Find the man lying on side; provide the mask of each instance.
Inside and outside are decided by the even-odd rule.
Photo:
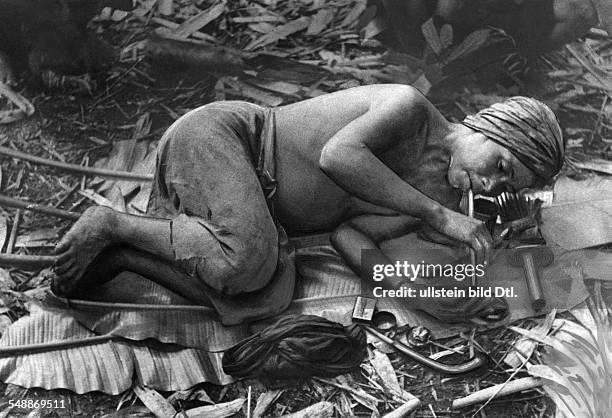
[[[57,245],[57,278],[52,286],[57,293],[71,297],[84,296],[91,287],[113,278],[119,271],[130,270],[158,283],[198,304],[213,305],[226,325],[276,314],[286,308],[292,297],[294,282],[293,262],[285,234],[331,231],[334,245],[352,268],[358,270],[361,249],[377,247],[379,241],[404,234],[420,222],[439,234],[475,249],[478,264],[488,261],[493,241],[483,224],[456,211],[463,191],[493,194],[509,189],[519,189],[550,180],[561,169],[564,147],[560,129],[552,110],[536,100],[518,97],[490,107],[458,124],[450,122],[416,89],[403,85],[371,85],[341,91],[273,109],[238,101],[216,102],[200,107],[179,118],[166,132],[159,145],[154,186],[147,217],[132,216],[103,207],[89,208]],[[439,299],[436,303],[411,300],[414,309],[421,309],[446,321],[486,316],[504,307],[503,301],[486,299]]]

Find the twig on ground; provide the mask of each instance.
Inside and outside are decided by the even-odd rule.
[[[194,66],[200,69],[215,72],[221,72],[224,74],[239,74],[244,70],[245,65],[240,52],[231,48],[208,45],[197,43],[183,39],[170,38],[157,36],[149,38],[146,43],[146,53],[154,58],[167,60],[170,59]]]
[[[379,402],[379,400],[373,396],[369,395],[370,394],[360,392],[349,386],[338,383],[328,379],[320,378],[316,377],[312,380],[318,381],[325,384],[339,388],[361,398],[364,398],[371,402],[375,404]]]
[[[505,396],[516,393],[537,388],[543,385],[540,379],[532,377],[525,377],[513,381],[492,386],[473,393],[465,397],[453,400],[452,405],[452,409],[460,409],[472,405],[488,401],[494,398]]]
[[[18,199],[5,196],[0,194],[0,206],[6,206],[41,213],[60,218],[72,220],[79,220],[80,214],[76,212],[67,211],[50,206],[47,206],[28,202]],[[7,249],[7,253],[9,253],[8,248]]]
[[[107,342],[118,337],[108,334],[104,335],[99,335],[88,337],[81,339],[63,340],[44,343],[9,346],[0,346],[0,357],[22,355],[66,349],[87,345],[99,344]]]
[[[294,413],[282,416],[285,418],[302,418],[319,417],[324,418],[333,416],[334,406],[331,402],[325,401],[321,401],[302,410]]]
[[[248,390],[247,403],[246,408],[246,412],[247,418],[251,418],[251,403],[252,393],[252,389],[251,385],[249,385]]]
[[[109,178],[113,178],[125,180],[142,181],[152,181],[153,177],[149,175],[145,175],[122,171],[116,171],[91,167],[84,167],[80,165],[65,163],[31,155],[23,152],[0,146],[0,155],[4,155],[10,157],[38,164],[50,166],[65,171],[75,173]]]
[[[283,389],[277,389],[271,390],[263,393],[258,397],[253,413],[253,418],[261,418],[272,403],[276,401],[283,391]]]
[[[13,223],[10,234],[9,239],[6,250],[7,255],[8,254],[12,254],[19,226],[21,215],[21,210],[17,210],[15,214]]]
[[[0,254],[0,265],[23,268],[28,269],[38,269],[51,266],[55,263],[57,256],[37,255],[26,255],[4,254]]]
[[[58,208],[68,201],[73,194],[80,188],[80,184],[77,184],[65,192],[67,193],[56,203],[54,205],[55,208]]]
[[[393,411],[383,416],[383,418],[402,418],[406,417],[415,409],[419,406],[421,402],[418,398],[414,397],[414,398],[408,400],[403,404],[399,407]]]

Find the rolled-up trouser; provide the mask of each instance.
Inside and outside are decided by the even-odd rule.
[[[245,102],[230,101],[212,103],[193,110],[179,119],[167,130],[159,144],[154,184],[148,211],[150,215],[171,219],[171,241],[176,263],[187,275],[198,278],[209,291],[209,296],[224,323],[234,323],[272,315],[284,309],[290,301],[294,284],[293,263],[288,257],[286,234],[272,217],[256,168],[261,160],[266,141],[274,141],[272,110]]]

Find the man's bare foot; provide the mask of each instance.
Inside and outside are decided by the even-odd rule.
[[[64,236],[56,246],[55,251],[58,257],[55,267],[55,271],[58,277],[53,286],[55,292],[65,295],[72,293],[79,286],[79,282],[90,263],[107,247],[112,243],[112,233],[116,225],[116,212],[108,207],[95,206],[86,210],[81,217]]]
[[[474,297],[470,298],[427,298],[419,309],[444,322],[452,323],[467,322],[473,322],[479,324],[490,324],[498,322],[504,319],[509,314],[509,309],[506,300],[502,298],[478,298]]]

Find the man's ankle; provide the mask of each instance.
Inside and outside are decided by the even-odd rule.
[[[108,240],[109,244],[120,244],[120,232],[123,226],[121,220],[120,214],[113,209],[106,207],[104,210],[103,215],[100,220],[99,218],[100,224],[99,226],[105,238]]]

